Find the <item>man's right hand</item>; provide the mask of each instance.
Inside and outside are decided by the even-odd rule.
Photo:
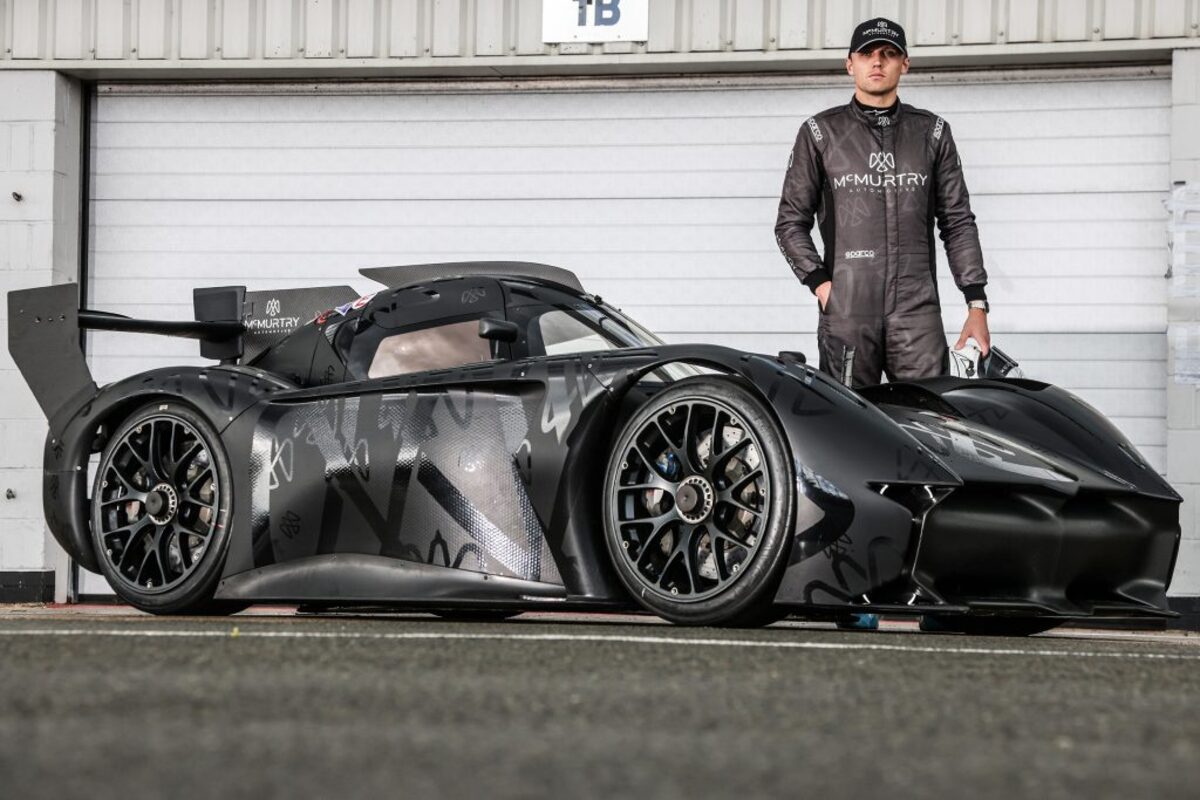
[[[814,292],[818,299],[819,305],[822,312],[826,310],[832,286],[832,281],[827,281],[817,286]]]

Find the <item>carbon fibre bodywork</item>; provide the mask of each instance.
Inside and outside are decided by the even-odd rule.
[[[45,514],[52,533],[82,566],[98,569],[88,522],[88,460],[118,419],[145,403],[188,404],[215,424],[232,466],[235,490],[229,547],[216,597],[225,600],[359,605],[619,608],[634,604],[612,569],[604,540],[601,487],[613,437],[632,409],[668,383],[662,368],[683,362],[728,376],[756,392],[769,407],[789,448],[795,481],[790,551],[775,603],[818,615],[851,610],[1073,616],[1162,616],[1179,536],[1177,495],[1098,412],[1062,390],[1027,380],[967,381],[945,378],[852,391],[794,358],[747,353],[711,345],[679,345],[517,358],[504,351],[492,362],[383,378],[353,380],[337,332],[354,314],[320,315],[249,365],[155,370],[105,387],[53,416],[45,452]],[[369,297],[358,310],[362,318],[383,308]],[[601,300],[574,293],[602,310]],[[491,306],[501,314],[514,300]]]

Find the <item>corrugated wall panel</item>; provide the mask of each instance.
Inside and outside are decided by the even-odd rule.
[[[505,23],[505,17],[508,12],[507,8],[508,2],[486,2],[476,4],[476,15],[474,47],[474,54],[484,56],[498,56],[506,54],[505,34],[507,29]]]
[[[333,0],[305,0],[304,27],[304,54],[306,58],[331,58],[339,51],[338,43],[337,6]]]
[[[1188,17],[1187,0],[1154,0],[1154,18],[1153,35],[1157,37],[1176,37],[1188,35]]]
[[[801,49],[810,47],[810,32],[809,17],[813,3],[808,0],[790,0],[790,2],[781,2],[779,10],[778,36],[777,41],[779,49]]]
[[[292,58],[294,37],[293,30],[294,17],[293,0],[260,0],[264,4],[263,13],[263,43],[262,52],[265,59],[281,59]]]
[[[1055,16],[1054,39],[1062,42],[1087,40],[1092,37],[1092,27],[1089,10],[1091,3],[1087,0],[1055,0]]]
[[[214,14],[214,8],[210,0],[180,0],[180,36],[179,53],[181,59],[206,59],[212,56],[212,37]]]
[[[542,41],[541,28],[542,24],[541,15],[542,10],[540,0],[517,0],[514,8],[515,20],[515,29],[517,33],[516,50],[516,55],[541,55],[548,51],[546,46]]]
[[[696,52],[721,50],[723,45],[723,23],[725,15],[722,0],[690,0],[690,50]]]
[[[1000,0],[988,0],[984,2],[969,4],[970,11],[965,13],[964,0],[958,0],[955,12],[956,17],[960,22],[961,31],[960,42],[965,45],[994,43],[997,38],[999,11],[1002,4]]]
[[[1041,38],[1042,12],[1042,0],[1010,0],[1008,7],[1008,14],[1006,23],[1003,29],[1008,43],[1034,42]]]
[[[432,31],[432,55],[436,57],[441,56],[458,56],[464,54],[463,42],[464,20],[463,6],[459,0],[433,0]]]
[[[824,13],[824,24],[820,40],[824,48],[847,49],[854,26],[861,20],[853,2],[831,2],[825,1],[822,5]]]
[[[254,48],[257,28],[257,3],[253,0],[221,0],[221,42],[218,47],[222,59],[249,59],[256,53]]]
[[[55,6],[54,47],[54,57],[60,59],[80,59],[88,55],[91,29],[90,19],[91,11],[91,0],[56,0]]]
[[[774,59],[788,55],[818,62],[823,70],[846,45],[854,24],[871,16],[892,16],[907,27],[917,58],[923,48],[935,48],[938,58],[957,57],[989,62],[1005,51],[975,51],[977,45],[1001,44],[1028,57],[1032,46],[1051,56],[1057,43],[1087,43],[1095,54],[1131,52],[1129,42],[1158,39],[1181,45],[1200,39],[1200,0],[879,0],[652,0],[648,41],[548,47],[541,42],[542,0],[137,0],[0,0],[0,19],[11,20],[11,51],[0,56],[0,61],[101,60],[143,62],[176,58],[225,60],[231,70],[265,68],[260,62],[333,66],[346,57],[395,69],[395,60],[416,60],[415,68],[453,61],[466,68],[472,58],[511,59],[515,66],[531,56],[548,67],[560,59],[574,68],[580,55],[622,57],[621,66],[639,65],[643,71],[654,71],[648,54],[698,53],[708,68],[743,67],[746,54],[760,52]],[[729,62],[711,61],[711,53],[730,53]],[[587,62],[599,71],[605,61]]]
[[[137,37],[137,56],[141,59],[163,59],[172,57],[171,43],[176,27],[173,20],[173,0],[139,0],[138,6]]]
[[[934,45],[944,43],[949,37],[948,33],[950,14],[950,3],[946,0],[932,0],[916,4],[915,24],[910,26],[909,40],[918,45]]]
[[[767,6],[770,0],[736,0],[733,4],[733,49],[738,50],[762,50],[770,34],[768,24],[768,13]]]
[[[391,0],[389,42],[388,54],[393,57],[414,57],[421,54],[424,42],[420,0]]]
[[[44,44],[47,27],[48,0],[11,0],[13,4],[12,13],[12,32],[13,36],[12,57],[18,59],[42,59],[45,55]]]
[[[650,5],[649,10],[647,51],[652,52],[669,52],[679,50],[682,45],[679,37],[681,9],[684,0],[661,0]],[[784,5],[786,6],[796,5],[807,0],[795,0]]]
[[[96,0],[96,13],[95,54],[98,59],[111,59],[115,60],[127,58],[129,48],[128,7],[124,0]]]
[[[1102,32],[1105,39],[1128,39],[1135,38],[1139,32],[1138,24],[1141,0],[1106,0],[1103,7],[1103,13]]]
[[[377,55],[376,35],[379,29],[380,0],[347,0],[346,23],[346,55],[351,58],[369,58]],[[492,8],[494,4],[485,4],[488,8]]]

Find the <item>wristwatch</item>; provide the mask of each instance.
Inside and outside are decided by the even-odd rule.
[[[988,301],[984,300],[969,300],[967,303],[969,309],[981,309],[986,313],[990,313],[990,307]]]

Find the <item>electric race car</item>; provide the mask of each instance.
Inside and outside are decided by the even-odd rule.
[[[104,575],[121,598],[141,610],[167,614],[231,611],[252,603],[427,609],[441,614],[501,617],[532,609],[646,610],[678,624],[758,626],[791,614],[830,620],[861,612],[922,615],[955,630],[1027,635],[1074,618],[1162,618],[1178,544],[1180,498],[1103,415],[1062,389],[1030,380],[937,378],[852,391],[806,364],[800,353],[758,354],[707,345],[666,345],[561,269],[511,261],[366,269],[361,273],[388,288],[362,298],[345,286],[247,293],[241,286],[195,290],[196,321],[139,320],[78,308],[78,287],[69,284],[9,293],[10,351],[50,421],[45,449],[44,506],[48,528],[81,566]],[[79,346],[81,328],[195,337],[212,366],[155,369],[97,389]]]

